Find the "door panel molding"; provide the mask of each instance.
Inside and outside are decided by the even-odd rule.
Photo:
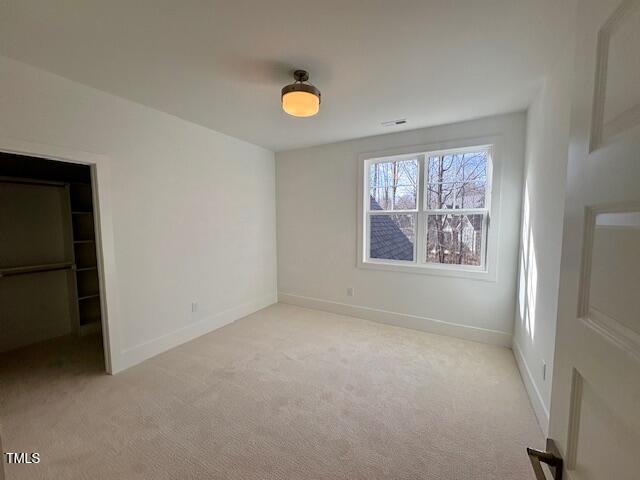
[[[626,352],[640,363],[640,335],[621,324],[619,322],[596,309],[592,307],[588,317],[580,319],[583,323],[593,331],[600,335],[612,343],[618,348]]]
[[[627,202],[588,207],[585,210],[585,216],[583,250],[578,302],[578,319],[582,322],[592,331],[603,337],[619,349],[626,352],[640,362],[640,334],[610,315],[591,305],[590,298],[592,279],[592,268],[594,249],[594,242],[598,216],[605,214],[640,214],[640,202]]]
[[[593,99],[591,130],[589,152],[593,152],[605,144],[610,142],[613,137],[635,126],[640,124],[640,104],[633,105],[609,121],[605,123],[605,112],[608,74],[609,66],[611,39],[636,12],[640,12],[640,0],[624,0],[598,31],[596,53],[596,64],[595,83]]]

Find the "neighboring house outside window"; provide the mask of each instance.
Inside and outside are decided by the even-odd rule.
[[[491,147],[483,146],[365,160],[364,181],[366,196],[363,215],[364,225],[364,263],[397,264],[482,271],[486,269],[486,246],[488,235],[491,192]]]

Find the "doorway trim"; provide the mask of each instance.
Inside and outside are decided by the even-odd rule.
[[[95,220],[97,261],[101,298],[101,317],[105,365],[105,369],[108,374],[114,374],[123,369],[120,344],[120,329],[118,323],[118,299],[111,203],[111,176],[110,171],[111,159],[105,155],[70,149],[58,146],[31,142],[9,137],[0,137],[0,151],[7,153],[37,157],[57,161],[87,165],[90,166]]]

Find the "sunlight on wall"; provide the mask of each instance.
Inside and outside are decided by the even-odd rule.
[[[518,289],[518,296],[520,320],[532,341],[535,335],[536,305],[538,281],[538,272],[536,254],[531,220],[530,203],[528,188],[525,184],[525,187],[522,227],[520,264],[520,273]]]

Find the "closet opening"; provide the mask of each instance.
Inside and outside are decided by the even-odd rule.
[[[18,364],[23,360],[32,366],[70,368],[76,371],[79,366],[84,371],[105,372],[104,348],[102,333],[103,293],[98,234],[91,167],[87,165],[0,152],[0,355],[5,363]]]

